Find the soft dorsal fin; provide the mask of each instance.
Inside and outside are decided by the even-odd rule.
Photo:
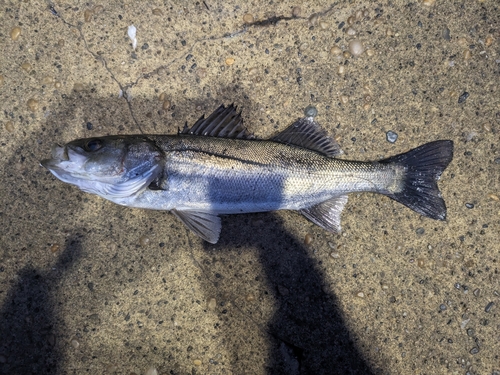
[[[186,125],[180,134],[188,134],[192,135],[216,137],[229,138],[250,139],[254,138],[253,135],[248,134],[246,130],[243,126],[243,122],[241,116],[241,112],[237,113],[236,108],[232,103],[227,108],[223,105],[216,109],[206,120],[204,114],[190,129]]]
[[[348,199],[348,195],[343,195],[328,200],[311,207],[298,211],[312,222],[328,231],[335,233],[340,233],[341,229],[341,213]]]
[[[287,128],[272,138],[271,140],[282,143],[294,145],[316,151],[324,154],[330,157],[334,157],[342,153],[339,145],[333,138],[329,137],[325,130],[321,128],[319,124],[314,121],[312,117],[307,117],[299,119]]]

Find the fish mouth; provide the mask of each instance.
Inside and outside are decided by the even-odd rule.
[[[52,158],[50,159],[45,159],[40,162],[42,166],[50,170],[59,167],[60,162],[69,161],[69,157],[67,147],[57,144],[52,147],[51,154]]]
[[[53,175],[62,181],[72,184],[75,184],[78,179],[84,178],[88,177],[83,174],[81,169],[83,164],[84,164],[88,158],[71,149],[66,145],[62,146],[56,143],[52,148],[51,153],[51,158],[42,160],[40,163],[43,167],[47,168]]]

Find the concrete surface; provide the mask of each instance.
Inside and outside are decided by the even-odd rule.
[[[500,372],[499,268],[500,250],[500,74],[500,7],[497,1],[322,1],[143,1],[139,2],[3,1],[0,7],[1,206],[0,273],[0,373],[7,374],[496,374]],[[340,140],[347,159],[374,160],[441,138],[455,141],[455,158],[439,182],[449,210],[446,223],[429,220],[386,198],[369,194],[352,195],[343,216],[343,234],[336,236],[318,228],[294,212],[224,216],[221,242],[213,247],[195,237],[170,213],[127,209],[82,192],[55,179],[37,163],[49,155],[52,143],[110,134],[169,133],[224,104],[234,103],[243,110],[246,126],[259,137],[269,137],[302,115],[305,107],[312,104],[320,111],[317,120]],[[358,57],[345,54],[352,39],[360,39],[366,51]],[[137,26],[137,50],[133,51],[126,27]],[[395,144],[385,140],[389,129],[399,134]]]

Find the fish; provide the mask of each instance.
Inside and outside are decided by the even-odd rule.
[[[134,208],[170,211],[194,233],[209,243],[218,243],[221,230],[221,220],[219,215],[291,210],[297,211],[312,222],[330,232],[338,234],[341,230],[341,215],[350,193],[369,192],[384,195],[431,219],[446,220],[446,205],[437,184],[441,175],[453,158],[453,140],[432,141],[404,153],[376,161],[355,161],[339,158],[342,152],[338,143],[311,117],[299,118],[285,129],[269,139],[257,139],[244,128],[241,114],[234,105],[221,105],[207,119],[203,116],[191,127],[186,126],[176,134],[167,135],[157,134],[117,135],[79,139],[52,148],[51,157],[40,162],[59,180],[120,205]]]

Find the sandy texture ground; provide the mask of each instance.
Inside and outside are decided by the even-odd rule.
[[[0,3],[0,174],[0,374],[500,374],[500,200],[500,7],[497,1],[336,1],[192,1],[90,2],[5,0]],[[38,164],[49,155],[52,143],[111,134],[172,133],[221,105],[234,103],[242,109],[247,128],[257,136],[266,139],[301,116],[308,104],[318,108],[317,120],[341,141],[345,159],[376,160],[440,138],[455,141],[455,158],[441,178],[440,186],[449,210],[445,223],[426,219],[386,197],[369,194],[352,195],[343,215],[343,234],[333,236],[294,212],[225,216],[220,243],[211,246],[193,235],[170,213],[123,208],[60,182]],[[133,24],[137,29],[137,47],[134,51],[126,29]],[[398,134],[395,144],[386,140],[388,130]]]

